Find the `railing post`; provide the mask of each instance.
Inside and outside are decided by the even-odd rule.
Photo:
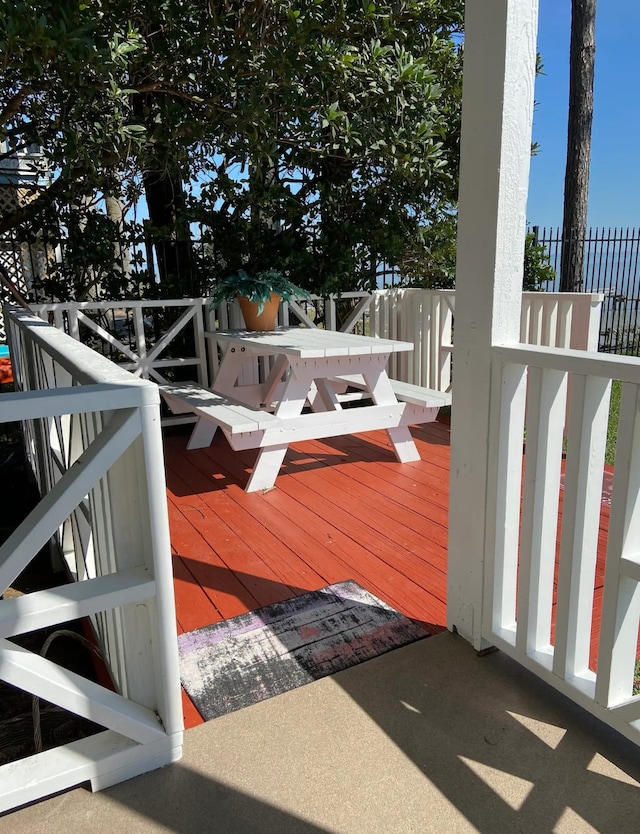
[[[337,314],[335,297],[332,295],[325,299],[325,328],[328,330],[337,331]]]
[[[448,626],[472,642],[477,649],[483,648],[485,562],[489,560],[497,507],[487,505],[491,492],[488,480],[493,427],[491,420],[492,344],[517,343],[519,336],[524,244],[536,57],[537,3],[533,0],[466,0],[464,75],[459,206],[452,422],[448,589]]]
[[[604,294],[593,294],[585,293],[573,303],[573,310],[571,340],[571,347],[577,349],[597,351],[599,346],[601,312]]]

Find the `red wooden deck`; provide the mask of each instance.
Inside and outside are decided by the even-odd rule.
[[[257,453],[234,453],[219,432],[209,449],[186,451],[188,433],[165,437],[169,514],[173,552],[178,630],[184,632],[350,578],[406,615],[424,624],[434,634],[446,626],[446,577],[449,469],[449,426],[439,422],[411,429],[423,460],[409,464],[397,463],[384,431],[298,444],[290,449],[273,491],[247,494],[243,489]],[[608,524],[608,506],[603,501],[592,642],[595,651],[600,618],[604,557]],[[193,726],[202,720],[185,695],[186,726]]]
[[[437,423],[413,430],[423,461],[399,465],[392,452],[385,432],[302,443],[289,450],[275,489],[265,493],[246,494],[243,489],[256,452],[234,453],[219,432],[209,449],[186,451],[187,435],[165,437],[167,479],[178,626],[179,631],[187,631],[350,578],[405,614],[423,623],[432,632],[442,631],[446,622],[446,576],[449,457],[449,427]],[[194,708],[184,699],[187,727],[200,722]]]

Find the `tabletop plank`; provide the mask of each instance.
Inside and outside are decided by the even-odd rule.
[[[229,344],[239,344],[251,350],[278,353],[304,358],[321,358],[335,356],[351,356],[377,354],[385,354],[413,350],[413,344],[409,342],[371,337],[314,328],[287,327],[267,332],[253,332],[241,330],[206,331],[205,336]]]

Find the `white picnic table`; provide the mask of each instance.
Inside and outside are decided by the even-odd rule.
[[[214,331],[204,335],[216,340],[223,352],[221,364],[212,387],[213,392],[249,406],[273,413],[278,422],[263,429],[259,444],[260,451],[246,491],[264,490],[273,486],[290,443],[297,441],[386,429],[398,461],[405,462],[419,460],[420,456],[408,428],[411,423],[424,421],[416,411],[419,407],[406,402],[399,402],[385,370],[391,353],[413,350],[413,343],[310,328],[291,327],[258,333],[240,330]],[[344,385],[353,383],[369,396],[373,404],[354,408],[343,408],[336,391],[336,380]],[[244,366],[257,357],[271,357],[271,366],[262,383],[243,384]],[[197,428],[199,435],[191,447],[210,444],[216,429],[216,424],[205,420]],[[302,413],[306,404],[311,405],[311,412]]]
[[[211,390],[191,382],[161,385],[159,390],[173,413],[195,413],[197,420],[187,445],[188,450],[208,447],[219,427],[234,450],[259,449],[258,457],[246,488],[248,493],[273,487],[289,445],[294,442],[386,429],[397,459],[401,462],[417,461],[421,457],[407,427],[436,420],[440,407],[451,403],[450,395],[388,378],[386,367],[391,353],[414,349],[409,342],[310,328],[289,327],[267,332],[233,330],[205,332],[205,337],[215,340],[223,355]],[[352,396],[372,403],[344,409],[342,402]],[[344,394],[350,386],[353,393]]]

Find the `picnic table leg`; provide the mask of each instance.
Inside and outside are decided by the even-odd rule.
[[[218,426],[212,420],[201,417],[199,417],[193,429],[186,447],[189,450],[204,448],[210,446]]]
[[[377,405],[385,405],[398,402],[385,369],[379,369],[362,374],[373,401]],[[399,462],[405,463],[420,460],[420,455],[408,427],[403,425],[387,429],[388,436],[392,444],[396,457]]]
[[[244,361],[247,357],[246,353],[242,352],[235,346],[227,347],[223,356],[212,387],[222,393],[227,393],[232,394],[234,386],[239,376]]]
[[[420,455],[409,430],[407,426],[395,427],[387,430],[388,435],[394,448],[394,451],[399,462],[405,463],[420,460]]]
[[[259,453],[252,473],[245,489],[246,492],[251,492],[269,489],[274,486],[275,481],[285,457],[289,443],[283,443],[262,448]],[[275,416],[288,418],[297,416],[301,414],[308,395],[312,380],[304,377],[300,378],[291,372],[286,383],[282,398],[275,412]]]
[[[337,397],[336,391],[331,381],[327,379],[319,378],[313,382],[309,396],[309,401],[312,411],[317,412],[341,410],[342,406]]]
[[[251,475],[245,488],[246,493],[271,489],[274,485],[288,448],[288,443],[272,446],[261,450]]]

